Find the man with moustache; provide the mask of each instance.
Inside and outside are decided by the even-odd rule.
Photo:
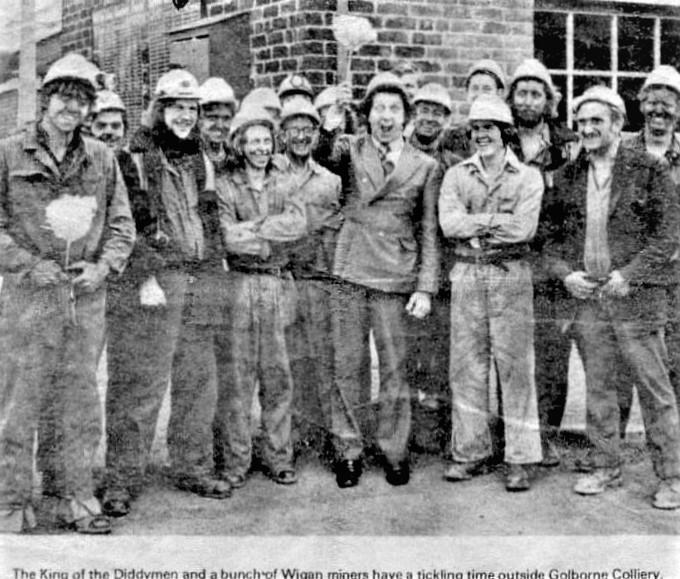
[[[219,311],[202,300],[220,300],[207,291],[206,282],[221,264],[221,246],[214,247],[216,236],[209,234],[209,228],[218,221],[216,215],[207,215],[202,193],[205,188],[205,163],[199,140],[194,133],[199,111],[199,88],[196,79],[185,70],[174,69],[161,76],[157,83],[150,127],[133,138],[131,149],[138,157],[144,194],[135,205],[135,216],[139,237],[129,268],[118,282],[121,291],[116,294],[117,301],[111,304],[108,337],[109,384],[107,394],[107,481],[103,507],[111,516],[124,516],[129,512],[131,501],[143,490],[145,474],[162,400],[171,378],[171,415],[168,427],[168,445],[174,481],[178,488],[209,498],[222,499],[230,497],[230,485],[213,475],[212,425],[217,397],[213,324]]]
[[[297,198],[307,209],[307,234],[295,247],[291,254],[291,268],[297,290],[297,316],[288,333],[289,354],[295,385],[295,399],[294,406],[300,438],[308,446],[322,452],[330,427],[330,393],[333,380],[333,352],[330,305],[333,278],[332,271],[336,237],[343,220],[340,211],[341,179],[318,164],[311,156],[318,142],[320,118],[312,103],[304,99],[291,99],[283,105],[281,124],[286,153],[282,159],[283,167]]]
[[[452,464],[445,473],[445,479],[453,482],[467,480],[479,473],[486,462],[493,459],[494,449],[488,418],[497,411],[490,407],[489,378],[491,364],[495,365],[505,433],[506,490],[511,491],[527,491],[532,483],[527,465],[542,460],[535,385],[533,375],[532,288],[529,244],[537,229],[543,186],[539,171],[520,162],[509,146],[513,133],[511,110],[498,95],[481,95],[472,103],[468,119],[475,154],[449,170],[445,176],[439,200],[439,219],[443,234],[456,242],[456,263],[450,272],[451,292],[451,329],[450,382],[452,397]]]
[[[676,189],[680,191],[680,138],[675,132],[680,114],[680,73],[670,65],[661,65],[650,73],[645,81],[639,95],[640,109],[646,123],[640,132],[624,140],[623,145],[640,153],[645,152],[661,160],[668,168]],[[675,279],[669,279],[669,318],[665,330],[665,341],[668,352],[669,375],[676,397],[676,402],[680,405],[680,299],[677,272]],[[619,391],[621,410],[621,433],[625,433],[632,402],[632,384],[622,379],[619,383]]]
[[[0,141],[0,272],[3,277],[3,318],[0,359],[0,532],[28,530],[35,526],[33,466],[36,432],[45,521],[84,534],[109,534],[111,525],[94,493],[93,469],[102,426],[96,371],[103,346],[107,276],[122,272],[136,237],[125,186],[113,152],[100,141],[81,135],[81,129],[93,106],[100,70],[82,56],[71,52],[53,63],[46,73],[40,93],[41,115],[39,122],[17,135]]]
[[[579,156],[556,173],[554,186],[543,207],[544,254],[548,271],[570,294],[575,317],[574,331],[586,378],[587,433],[592,445],[587,458],[591,471],[578,477],[573,491],[583,495],[599,494],[622,483],[619,419],[616,382],[625,371],[638,389],[648,445],[655,472],[660,482],[653,499],[653,506],[660,509],[680,509],[680,422],[675,398],[665,365],[666,353],[663,336],[666,317],[668,275],[679,250],[680,208],[677,195],[667,170],[658,158],[621,146],[620,135],[625,119],[625,105],[619,95],[607,87],[597,86],[589,89],[574,102],[574,111],[582,146]]]
[[[362,470],[363,439],[356,414],[367,399],[364,361],[372,329],[377,349],[380,381],[377,442],[384,457],[386,479],[389,484],[401,485],[409,483],[410,469],[407,449],[411,422],[410,392],[405,370],[408,346],[407,315],[423,318],[430,313],[432,296],[437,290],[439,264],[437,242],[436,206],[438,179],[437,163],[404,140],[403,133],[411,108],[406,91],[400,79],[392,73],[379,73],[368,85],[362,107],[369,124],[369,134],[356,137],[348,135],[337,136],[326,156],[331,169],[342,178],[344,187],[342,202],[344,222],[338,236],[333,272],[340,280],[333,297],[333,337],[335,352],[335,380],[331,401],[332,427],[338,458],[335,466],[336,482],[342,488],[358,485]],[[328,113],[325,130],[333,130],[330,120],[341,117]]]
[[[554,444],[566,405],[569,359],[571,348],[568,319],[565,315],[564,292],[554,281],[546,278],[539,266],[534,271],[534,342],[536,346],[536,386],[538,395],[543,451],[543,466],[552,467],[559,465],[560,459]],[[513,149],[520,161],[537,168],[541,171],[546,189],[552,188],[553,172],[573,157],[576,136],[569,130],[555,123],[556,109],[560,97],[545,66],[536,59],[527,59],[518,66],[512,77],[507,98],[519,136],[519,143],[514,143]],[[540,254],[542,242],[539,235],[533,242],[536,257]]]

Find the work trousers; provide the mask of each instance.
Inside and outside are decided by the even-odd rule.
[[[287,333],[291,368],[295,386],[294,405],[297,426],[301,437],[312,436],[330,431],[330,395],[333,378],[333,350],[331,320],[331,286],[328,280],[302,278],[295,281],[297,293],[297,314],[294,322],[289,328]],[[311,443],[315,441],[305,441]]]
[[[343,458],[353,460],[359,458],[363,449],[361,410],[370,404],[370,394],[365,377],[365,360],[369,345],[369,333],[372,329],[377,351],[380,380],[376,436],[377,444],[388,462],[395,464],[406,458],[411,425],[411,412],[409,386],[406,376],[406,361],[408,341],[408,333],[405,307],[409,296],[404,294],[389,293],[346,282],[338,282],[334,288],[332,306],[333,340],[335,351],[335,378],[331,399],[332,430],[338,454]]]
[[[65,502],[65,519],[70,520],[86,515],[76,503],[85,504],[90,511],[99,512],[99,506],[94,496],[92,472],[97,448],[101,437],[101,412],[96,380],[97,364],[103,341],[106,293],[104,289],[76,296],[73,317],[69,299],[69,286],[63,285],[40,289],[7,275],[3,286],[2,343],[5,347],[0,354],[0,504],[4,507],[19,507],[30,502],[33,483],[33,460],[35,435],[39,431],[38,444],[39,467],[43,472],[43,489],[45,494],[58,497]]]
[[[295,288],[292,279],[267,274],[232,272],[230,276],[230,296],[227,308],[229,323],[225,329],[226,343],[218,358],[219,396],[215,424],[215,432],[222,455],[218,460],[231,475],[245,475],[251,466],[252,456],[252,410],[256,386],[259,381],[259,397],[264,438],[263,457],[268,468],[275,473],[291,468],[293,460],[291,437],[291,424],[293,393],[293,383],[287,349],[285,332],[293,319],[295,307]]]
[[[535,292],[534,305],[535,378],[538,400],[538,409],[541,434],[544,444],[558,433],[565,410],[568,391],[568,376],[572,337],[570,332],[571,320],[565,318],[561,302],[564,298],[555,294],[547,285]]]
[[[589,438],[593,445],[591,461],[596,467],[615,467],[621,463],[619,417],[616,380],[626,375],[629,381],[637,386],[647,440],[656,474],[663,479],[680,476],[680,423],[675,398],[666,367],[667,356],[661,324],[619,319],[611,313],[611,303],[605,300],[589,300],[581,304],[575,323],[577,345],[584,364],[586,378],[587,430]],[[617,372],[617,363],[621,364]]]
[[[490,406],[489,377],[491,364],[495,364],[503,422],[505,444],[504,457],[506,462],[519,464],[539,462],[542,457],[534,376],[533,307],[531,273],[530,267],[522,261],[510,261],[501,265],[457,263],[451,273],[451,353],[450,382],[452,397],[452,456],[455,461],[468,462],[486,459],[493,455],[493,442],[489,422],[495,412]]]
[[[212,475],[212,425],[217,398],[215,350],[219,347],[220,324],[207,324],[194,319],[188,304],[194,292],[205,294],[201,287],[207,280],[200,274],[194,277],[185,272],[175,270],[157,274],[157,279],[166,294],[167,306],[145,307],[140,304],[137,283],[111,290],[112,298],[108,313],[108,347],[109,381],[106,404],[107,428],[107,466],[109,486],[126,489],[134,495],[141,490],[163,398],[171,380],[170,411],[167,441],[173,472],[177,477]],[[215,303],[215,312],[219,311],[221,304]]]

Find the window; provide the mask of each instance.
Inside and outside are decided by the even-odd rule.
[[[680,69],[680,11],[667,5],[623,2],[602,2],[582,0],[573,3],[556,0],[537,0],[534,16],[534,38],[535,56],[546,65],[563,96],[558,109],[561,120],[572,124],[571,102],[591,85],[603,84],[616,90],[626,102],[628,121],[627,130],[639,130],[643,124],[637,96],[647,74],[658,65],[668,63]]]

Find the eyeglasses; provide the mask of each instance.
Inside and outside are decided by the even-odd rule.
[[[305,127],[290,127],[285,129],[286,134],[293,138],[296,138],[301,136],[308,137],[313,136],[316,132],[316,128],[312,126]]]

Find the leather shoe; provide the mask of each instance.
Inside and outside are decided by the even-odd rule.
[[[517,464],[509,464],[505,484],[506,490],[512,492],[519,492],[529,490],[531,485],[528,471],[524,466]]]
[[[357,485],[362,473],[362,465],[360,460],[343,459],[337,462],[335,468],[336,482],[339,488],[349,488]]]
[[[399,486],[408,484],[410,477],[410,467],[407,460],[403,460],[396,464],[390,463],[388,460],[385,464],[385,475],[386,480],[390,485]]]

